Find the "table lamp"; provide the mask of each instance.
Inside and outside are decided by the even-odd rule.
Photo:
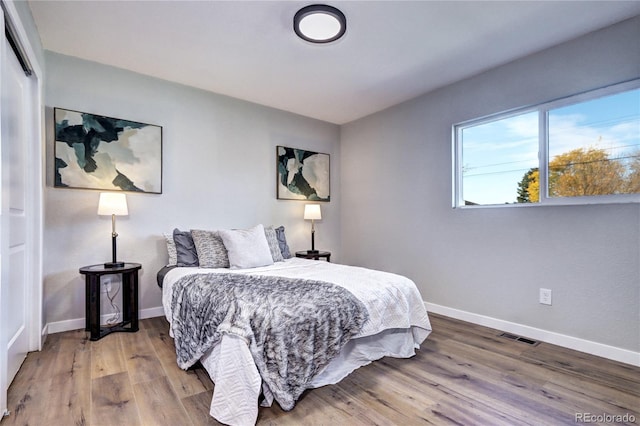
[[[108,262],[103,265],[107,268],[115,268],[124,266],[124,262],[117,261],[117,254],[116,239],[118,235],[116,231],[115,218],[116,215],[123,216],[128,216],[128,210],[126,196],[124,193],[101,193],[99,198],[98,215],[111,215],[112,219],[112,262]]]
[[[311,250],[307,250],[307,253],[314,254],[318,253],[318,250],[315,250],[315,235],[314,220],[321,220],[321,209],[319,204],[306,204],[304,212],[304,220],[311,220],[312,225],[311,228]]]

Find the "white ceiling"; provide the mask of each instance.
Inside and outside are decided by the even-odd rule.
[[[314,45],[297,38],[292,28],[293,16],[298,9],[315,1],[42,1],[28,0],[45,49],[118,67],[338,124],[343,124],[493,67],[639,14],[640,1],[330,1],[325,3],[341,8],[348,20],[347,34],[340,41],[327,45]]]

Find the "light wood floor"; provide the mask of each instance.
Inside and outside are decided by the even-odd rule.
[[[292,412],[284,412],[277,406],[260,409],[258,424],[315,425],[375,425],[451,424],[464,425],[576,425],[576,413],[635,416],[635,424],[640,424],[640,369],[543,343],[533,346],[497,337],[498,331],[431,314],[434,331],[414,358],[406,360],[386,358],[359,369],[338,384],[307,391]],[[204,370],[181,371],[176,364],[172,339],[168,335],[168,324],[162,317],[142,321],[138,333],[115,333],[95,342],[88,341],[84,331],[74,331],[50,335],[43,350],[29,355],[9,390],[9,416],[2,420],[1,425],[194,425],[217,424],[208,414],[213,385]]]

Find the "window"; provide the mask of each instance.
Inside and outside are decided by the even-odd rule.
[[[471,121],[454,126],[454,207],[480,205],[565,204],[623,202],[640,202],[640,79],[533,107]]]

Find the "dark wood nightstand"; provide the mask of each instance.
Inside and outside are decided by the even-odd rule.
[[[95,341],[113,332],[138,332],[138,272],[141,268],[141,264],[135,263],[126,263],[121,267],[117,267],[109,268],[102,264],[81,267],[78,271],[86,277],[86,285],[85,289],[86,301],[86,325],[85,330],[90,332],[90,340]],[[100,327],[100,291],[101,275],[122,275],[122,301],[123,303],[122,314],[123,321],[114,325],[105,327]]]
[[[325,251],[312,252],[310,253],[307,251],[298,251],[294,254],[299,258],[302,258],[318,260],[321,258],[326,258],[326,262],[330,262],[330,260],[331,252]]]

